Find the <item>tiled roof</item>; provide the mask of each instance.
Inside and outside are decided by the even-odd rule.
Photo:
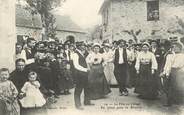
[[[22,7],[23,6],[17,5],[16,6],[16,26],[26,27],[33,28],[42,28],[42,24],[40,15],[38,14],[33,16],[33,22],[31,18],[32,18],[31,13],[27,10]],[[63,15],[54,15],[56,19],[57,30],[60,31],[68,31],[75,32],[86,33],[86,31],[85,31],[78,26],[78,25],[73,22],[69,16]]]
[[[61,30],[66,31],[71,31],[78,32],[87,33],[82,29],[77,25],[77,24],[73,22],[69,16],[65,15],[54,15],[54,16],[56,19],[57,30],[63,31]]]

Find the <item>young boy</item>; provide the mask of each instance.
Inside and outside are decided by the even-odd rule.
[[[15,86],[12,82],[8,80],[9,76],[9,70],[7,68],[4,68],[0,69],[0,106],[4,106],[3,105],[6,107],[0,108],[0,114],[3,115],[20,115],[20,108],[18,104],[17,98],[18,92]]]

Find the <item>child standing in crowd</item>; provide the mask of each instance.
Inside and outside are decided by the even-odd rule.
[[[20,101],[23,108],[27,108],[42,107],[44,104],[45,106],[46,101],[41,93],[39,89],[40,87],[40,83],[36,80],[37,78],[37,73],[35,72],[30,72],[28,75],[28,79],[30,80],[26,82],[23,87],[21,91],[22,91],[21,95],[25,94],[26,96],[22,99]]]
[[[0,69],[0,115],[20,115],[20,108],[18,104],[17,99],[18,92],[15,86],[12,82],[8,80],[9,76],[9,70],[7,68],[4,68]]]

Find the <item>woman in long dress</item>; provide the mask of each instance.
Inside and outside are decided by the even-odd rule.
[[[104,43],[104,49],[103,47],[104,51],[103,56],[105,65],[104,68],[104,73],[106,78],[109,85],[117,85],[117,82],[114,75],[114,71],[113,73],[114,69],[113,58],[114,54],[112,50],[110,48],[110,44],[106,43],[105,45]]]
[[[94,52],[88,55],[86,59],[87,62],[90,68],[89,77],[88,75],[89,83],[89,89],[90,94],[89,94],[91,99],[97,99],[102,98],[111,92],[110,87],[107,82],[106,78],[105,77],[103,64],[103,55],[99,53],[100,49],[100,45],[96,44],[94,44],[93,49]]]
[[[149,99],[156,99],[158,94],[157,89],[157,80],[154,74],[156,69],[157,71],[158,65],[156,61],[155,55],[149,51],[149,44],[147,43],[143,43],[142,48],[142,52],[140,52],[137,58],[135,67],[138,75],[137,77],[138,77],[137,83],[135,89],[135,93],[138,93],[140,98]]]

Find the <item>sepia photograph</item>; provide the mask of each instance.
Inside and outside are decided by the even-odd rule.
[[[184,115],[184,0],[0,0],[0,99],[0,115],[99,115]]]

